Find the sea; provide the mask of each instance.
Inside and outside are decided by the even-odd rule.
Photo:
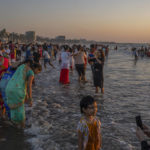
[[[51,66],[47,66],[47,70],[43,69],[41,73],[35,76],[35,84],[33,87],[33,108],[29,107],[26,103],[26,122],[27,126],[25,130],[18,130],[0,121],[0,150],[73,150],[77,150],[78,148],[77,125],[81,116],[79,103],[82,98],[87,95],[93,96],[96,100],[98,104],[98,108],[97,117],[101,120],[102,140],[102,150],[140,150],[140,143],[136,136],[136,123],[135,118],[137,115],[141,115],[142,121],[146,124],[150,126],[150,85],[150,57],[139,58],[136,60],[132,56],[131,47],[141,47],[143,44],[117,44],[119,50],[114,50],[115,45],[111,43],[109,54],[105,61],[104,70],[104,94],[99,93],[95,95],[95,88],[93,85],[92,73],[89,64],[87,67],[86,73],[87,83],[78,83],[78,75],[75,69],[69,74],[70,84],[66,86],[59,84],[60,68],[58,61],[54,61],[52,62],[57,69],[53,69]]]

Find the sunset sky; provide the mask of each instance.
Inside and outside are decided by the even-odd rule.
[[[52,38],[56,37],[58,35],[66,35],[67,39],[70,38],[85,38],[89,40],[105,41],[126,42],[150,42],[150,0],[0,0],[0,31],[2,28],[6,28],[8,32],[24,33],[25,31],[32,30],[36,31],[36,34]]]

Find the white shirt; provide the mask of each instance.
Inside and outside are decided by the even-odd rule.
[[[61,64],[61,68],[63,69],[67,68],[65,69],[69,69],[70,61],[70,56],[68,52],[62,52],[61,55],[61,62],[62,60]]]
[[[50,56],[48,52],[46,51],[43,52],[44,59],[50,59]]]
[[[8,56],[10,53],[10,49],[5,49],[5,51],[7,54]]]

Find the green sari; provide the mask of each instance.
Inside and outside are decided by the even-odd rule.
[[[25,114],[24,103],[26,95],[27,87],[27,81],[28,79],[31,75],[34,76],[34,74],[32,70],[27,70],[26,64],[25,66],[24,64],[19,67],[18,68],[13,76],[10,81],[9,81],[5,91],[6,93],[7,103],[10,108],[11,118],[12,121],[16,123],[20,123],[24,121],[25,121]]]

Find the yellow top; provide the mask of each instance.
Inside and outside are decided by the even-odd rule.
[[[85,119],[86,118],[81,118],[81,119],[78,125],[78,132],[80,132],[83,134],[84,140],[83,147],[84,149],[82,150],[100,150],[100,149],[102,145],[101,133],[100,128],[101,124],[99,120],[95,117],[92,122],[92,123],[87,122]]]

